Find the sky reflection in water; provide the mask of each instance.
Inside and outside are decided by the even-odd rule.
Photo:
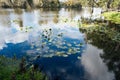
[[[99,55],[101,54],[99,53],[103,53],[103,51],[95,47],[90,44],[86,44],[84,37],[85,35],[80,32],[78,26],[77,20],[81,18],[82,17],[88,18],[92,16],[94,20],[95,17],[96,19],[96,15],[98,15],[102,12],[97,12],[96,14],[94,10],[92,15],[88,9],[85,9],[83,12],[79,11],[61,9],[60,11],[50,11],[36,10],[28,12],[25,12],[23,9],[20,14],[14,12],[14,10],[1,10],[0,17],[0,54],[9,57],[13,57],[11,56],[15,55],[19,58],[23,56],[27,56],[28,60],[33,62],[43,67],[43,71],[48,75],[49,75],[51,80],[56,77],[56,76],[60,78],[60,80],[106,80],[112,80],[114,76],[113,73],[108,72],[106,65],[102,62],[102,60]],[[41,59],[36,57],[41,56]],[[98,11],[100,9],[93,9]]]

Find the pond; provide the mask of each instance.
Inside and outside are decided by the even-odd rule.
[[[27,58],[28,64],[32,64],[31,63],[39,65],[40,69],[41,67],[43,72],[49,77],[49,80],[113,80],[115,75],[111,70],[111,72],[109,71],[107,66],[103,61],[103,59],[99,56],[104,53],[104,50],[97,47],[92,44],[88,43],[86,39],[86,35],[80,31],[78,25],[79,25],[78,21],[82,22],[82,18],[90,18],[94,19],[99,18],[103,18],[99,15],[101,14],[101,9],[99,8],[95,8],[92,10],[88,8],[84,8],[83,10],[79,10],[65,9],[63,8],[59,10],[53,10],[37,9],[33,10],[15,9],[0,9],[0,55],[4,55],[4,56],[12,58],[14,56],[15,56],[19,59],[23,57],[23,56]]]

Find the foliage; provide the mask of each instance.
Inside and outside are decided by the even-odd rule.
[[[113,23],[120,24],[120,12],[106,12],[102,14],[105,18],[105,20],[111,21]]]
[[[10,78],[11,72],[13,72],[17,70],[18,65],[19,61],[12,59],[8,59],[10,58],[6,59],[6,57],[2,56],[0,56],[0,80],[9,80]]]
[[[45,7],[49,8],[47,7],[51,8],[66,7],[73,7],[78,8],[82,6],[80,5],[88,7],[96,7],[111,8],[116,9],[120,8],[120,0],[68,0],[64,2],[60,2],[59,0],[5,0],[3,1],[4,0],[0,1],[0,6],[7,8],[10,7],[15,7],[13,8],[20,7],[24,8],[31,7],[43,7],[47,8]]]
[[[46,75],[44,75],[36,68],[34,67],[36,66],[34,66],[30,68],[26,68],[25,66],[26,64],[23,58],[20,62],[20,60],[16,60],[16,58],[13,59],[5,57],[6,56],[0,56],[0,80],[47,80],[47,79]]]
[[[64,2],[65,7],[74,8],[81,8],[82,6],[80,2],[79,1],[67,0],[68,1]]]
[[[89,7],[87,6],[92,7],[101,7],[107,9],[107,8],[118,9],[118,8],[120,5],[120,0],[77,0],[83,5],[81,6],[85,6]]]
[[[59,8],[60,7],[60,3],[59,0],[54,0],[48,1],[50,0],[46,1],[48,0],[42,0],[41,3],[43,5],[39,7],[50,8]]]
[[[91,23],[93,24],[89,23],[84,23],[80,26],[80,30],[82,30],[84,32],[89,33],[87,34],[91,33],[100,34],[106,36],[107,39],[108,37],[108,39],[116,42],[120,42],[120,31],[119,33],[120,27],[119,29],[120,26],[119,25],[110,27],[107,26],[110,26],[103,23]],[[119,28],[116,28],[117,27]]]

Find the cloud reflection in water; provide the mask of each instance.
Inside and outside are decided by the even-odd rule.
[[[82,55],[81,62],[82,60],[82,65],[84,66],[85,70],[85,77],[89,78],[89,80],[113,80],[114,78],[114,74],[111,72],[109,72],[107,67],[100,57],[100,54],[104,53],[103,52],[103,51],[95,47],[90,44],[87,44],[87,49],[86,50]]]

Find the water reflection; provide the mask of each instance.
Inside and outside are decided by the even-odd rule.
[[[95,34],[91,33],[87,34],[88,41],[89,40],[93,41],[89,43],[93,44],[92,45],[96,46],[101,49],[103,49],[104,53],[100,55],[102,56],[101,57],[105,63],[106,65],[107,63],[108,69],[108,70],[114,72],[115,74],[115,79],[118,80],[120,79],[120,75],[119,77],[120,73],[120,66],[119,68],[120,64],[119,65],[120,61],[120,45],[119,47],[120,43],[118,42],[113,41],[115,40],[110,40],[106,34],[101,33],[98,31],[97,33],[99,34]],[[112,29],[108,28],[106,29],[109,31]]]
[[[107,72],[107,68],[103,62],[102,61],[98,53],[103,51],[98,49],[93,46],[87,45],[84,39],[84,34],[82,34],[79,30],[77,21],[81,21],[81,17],[89,18],[90,17],[101,13],[96,13],[87,12],[86,8],[83,12],[79,11],[70,10],[64,9],[51,11],[51,10],[46,11],[46,10],[41,9],[39,10],[28,11],[24,10],[2,10],[3,13],[7,13],[3,15],[4,14],[0,14],[1,19],[0,26],[0,54],[6,56],[11,57],[15,55],[19,58],[23,56],[26,56],[28,60],[29,61],[35,64],[37,64],[41,67],[43,67],[43,72],[44,72],[49,76],[50,80],[54,80],[54,79],[58,78],[61,80],[88,80],[88,78],[91,80],[112,80],[114,75],[111,73]],[[2,16],[5,20],[5,21],[2,20]],[[93,52],[91,52],[91,49],[93,49]],[[6,21],[6,16],[8,18]],[[97,9],[92,9],[95,10]]]
[[[9,17],[10,13],[9,11],[0,10],[0,24],[1,26],[10,27],[10,15]]]
[[[107,66],[106,66],[104,62],[103,64],[103,60],[100,58],[100,54],[103,54],[103,50],[99,49],[94,46],[90,44],[87,44],[87,49],[86,50],[82,55],[82,60],[81,58],[82,62],[83,66],[84,64],[85,70],[85,77],[89,78],[89,80],[113,80],[114,78],[114,77],[113,73],[108,72]]]

